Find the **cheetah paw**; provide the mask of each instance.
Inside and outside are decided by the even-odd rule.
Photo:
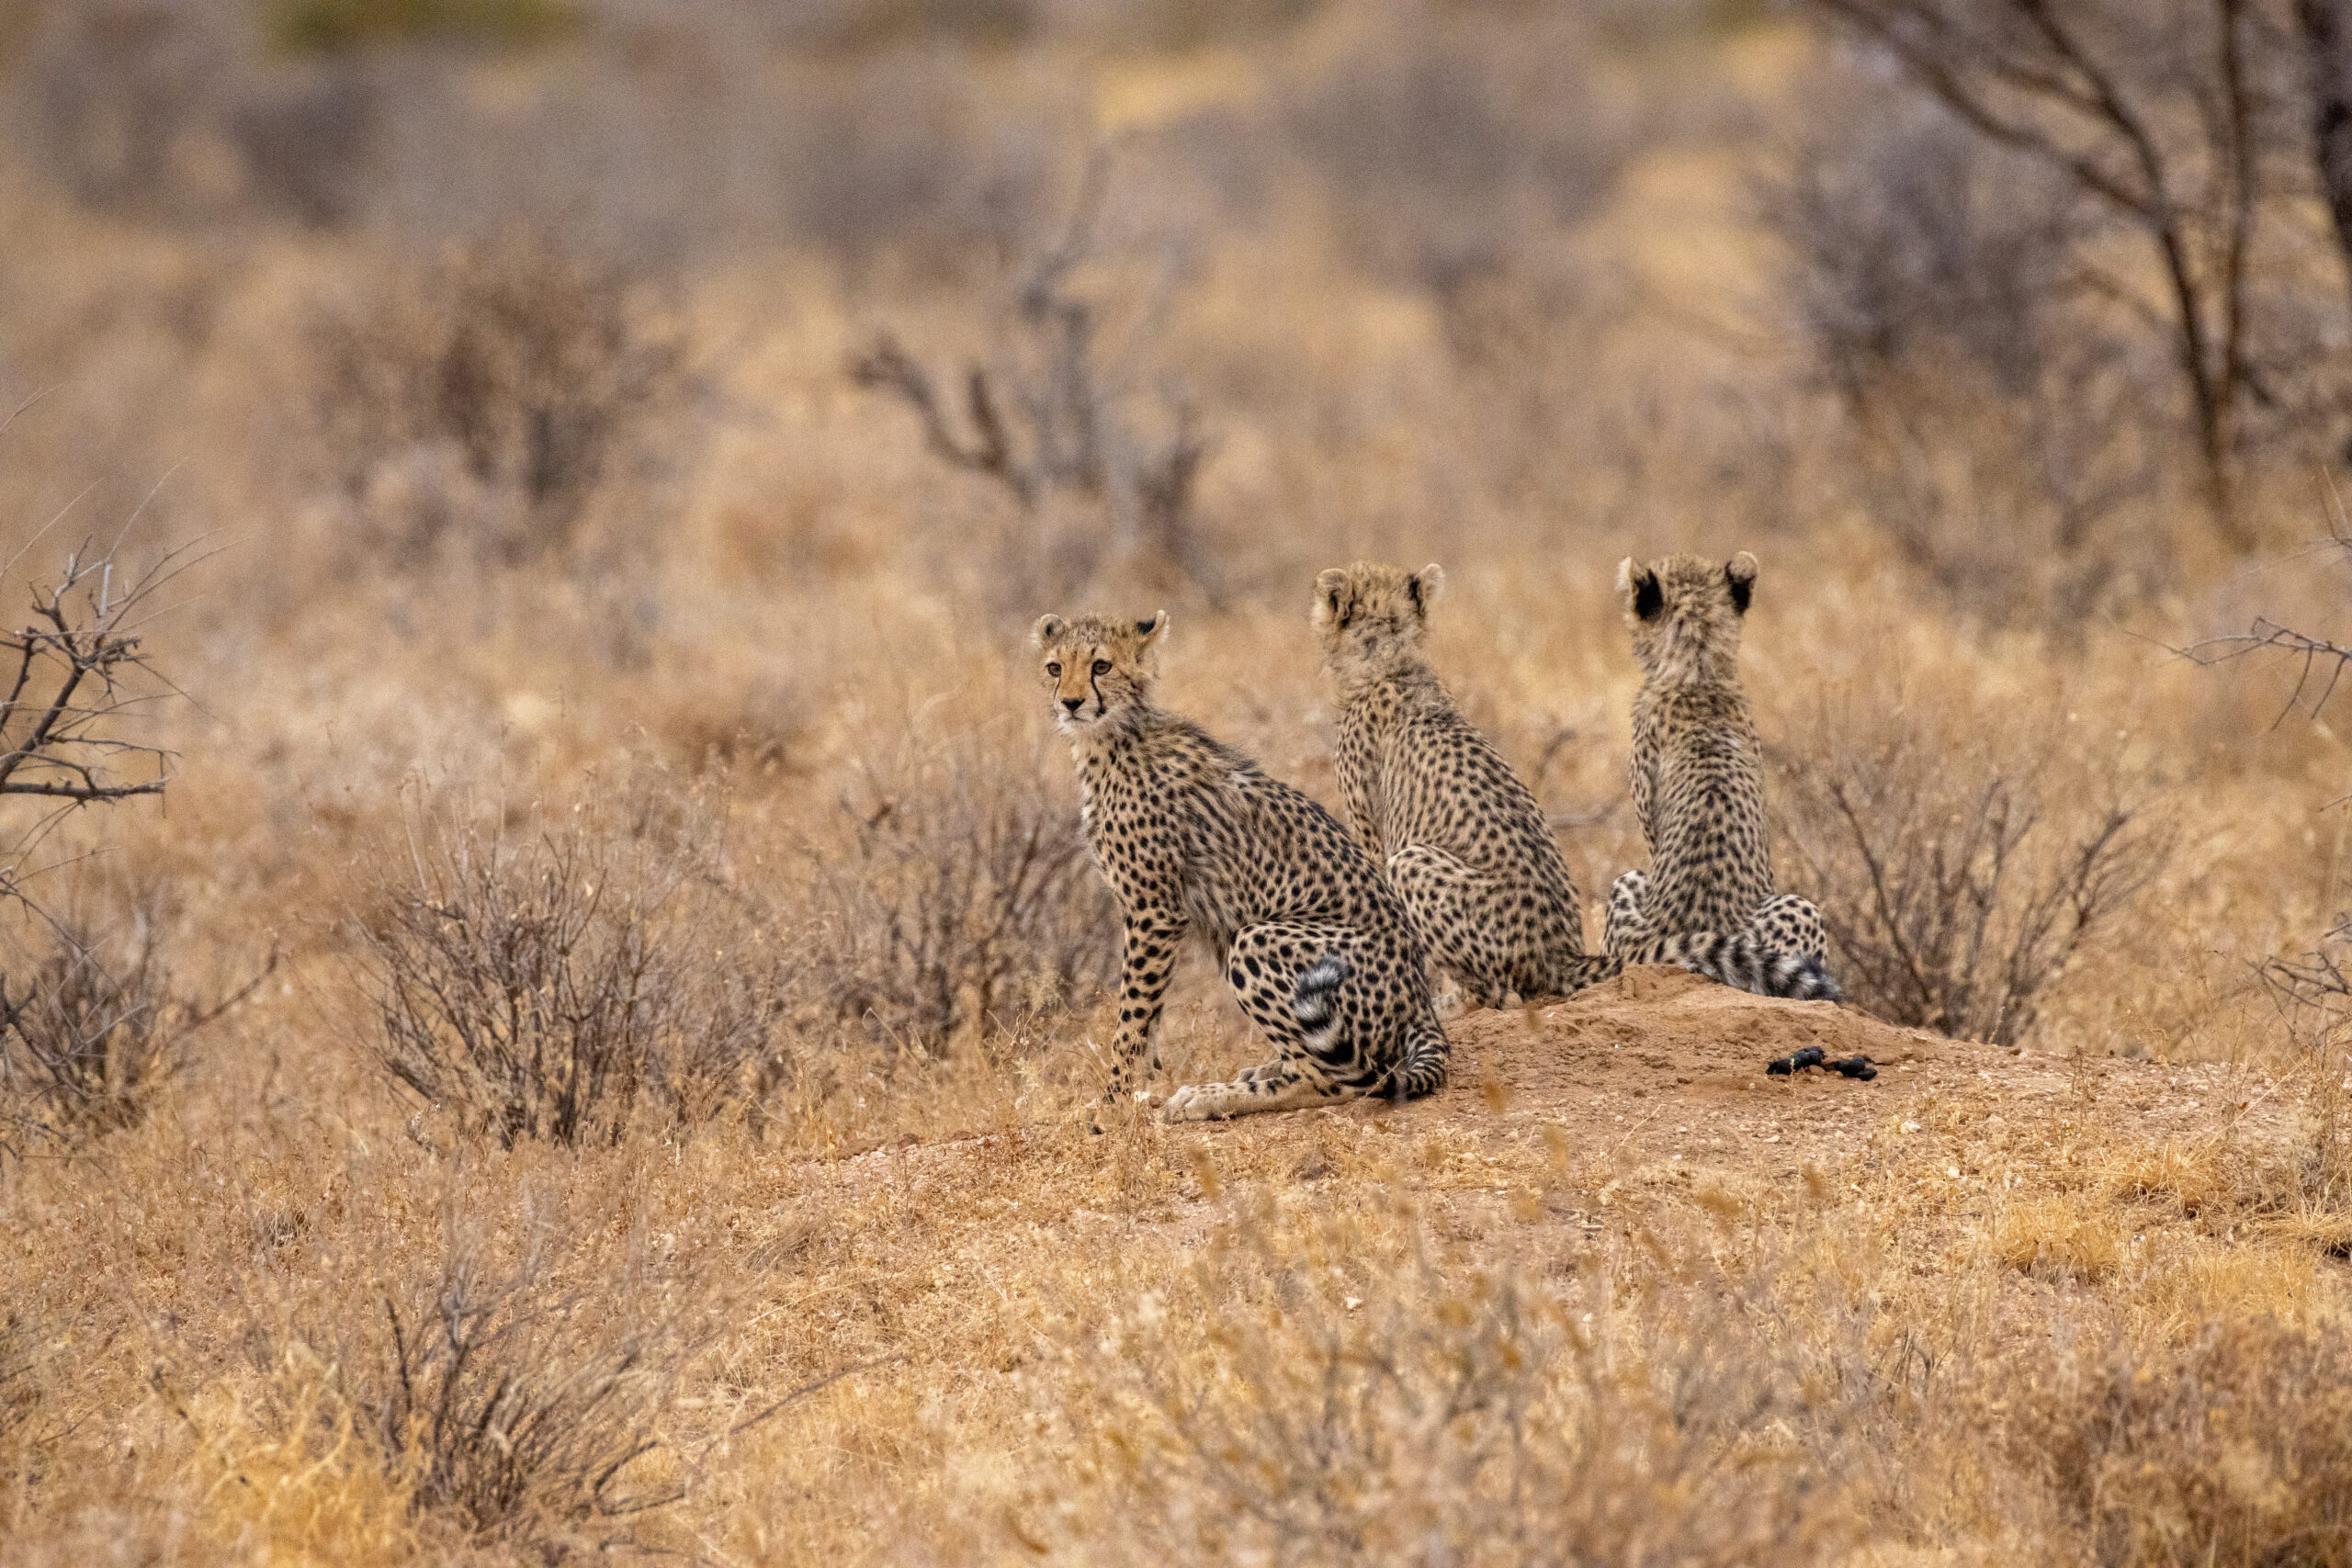
[[[1225,1087],[1192,1085],[1179,1088],[1169,1096],[1161,1110],[1162,1120],[1170,1122],[1216,1120],[1225,1114],[1212,1091]]]

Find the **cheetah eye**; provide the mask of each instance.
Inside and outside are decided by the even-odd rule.
[[[1057,661],[1049,661],[1046,667],[1046,672],[1050,677],[1058,678],[1062,673],[1062,665]]]
[[[1112,669],[1112,662],[1106,660],[1097,659],[1092,665],[1092,673],[1097,676],[1108,673]]]

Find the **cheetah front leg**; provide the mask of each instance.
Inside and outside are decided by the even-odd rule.
[[[1174,964],[1188,926],[1181,911],[1148,908],[1130,911],[1125,920],[1121,1002],[1110,1082],[1104,1096],[1105,1102],[1124,1099],[1157,1033]]]
[[[1250,1070],[1234,1081],[1184,1086],[1169,1097],[1163,1115],[1170,1122],[1217,1120],[1261,1112],[1284,1111],[1329,1102],[1338,1096],[1332,1089],[1309,1077],[1286,1059]]]

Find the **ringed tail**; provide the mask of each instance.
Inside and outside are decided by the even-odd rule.
[[[1753,931],[1742,931],[1725,935],[1710,932],[1690,932],[1658,938],[1623,956],[1625,963],[1671,963],[1718,982],[1757,995],[1803,1000],[1841,1001],[1843,991],[1820,960],[1808,954],[1786,953],[1766,946]]]
[[[1338,1001],[1339,989],[1351,971],[1346,956],[1334,951],[1302,970],[1295,986],[1292,1007],[1311,1051],[1327,1055],[1342,1021]],[[1450,1046],[1432,1013],[1415,1027],[1402,1057],[1365,1092],[1373,1096],[1409,1099],[1429,1095],[1443,1086]]]

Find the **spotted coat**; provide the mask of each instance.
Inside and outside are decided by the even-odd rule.
[[[1618,583],[1644,682],[1634,707],[1633,801],[1652,857],[1649,872],[1627,871],[1613,886],[1604,943],[1611,953],[1625,953],[1660,935],[1683,931],[1750,929],[1772,949],[1822,960],[1826,948],[1817,909],[1800,897],[1776,893],[1767,833],[1759,743],[1736,671],[1740,633],[1758,568],[1753,556],[1742,551],[1720,567],[1684,554],[1637,566],[1630,558],[1621,564]]]
[[[1818,995],[1818,964],[1769,950],[1741,920],[1723,931],[1673,930],[1617,953],[1586,953],[1580,896],[1548,822],[1532,795],[1492,745],[1460,712],[1421,653],[1429,614],[1443,590],[1443,574],[1434,564],[1418,573],[1362,562],[1318,576],[1313,616],[1340,698],[1337,767],[1342,796],[1366,852],[1385,867],[1437,964],[1468,1006],[1503,1006],[1518,998],[1565,994],[1614,976],[1629,963],[1674,964],[1745,989],[1776,995]]]
[[[1187,936],[1199,938],[1216,956],[1244,1010],[1278,1047],[1277,1058],[1227,1083],[1186,1086],[1168,1100],[1170,1120],[1197,1120],[1284,1109],[1362,1095],[1418,1096],[1443,1083],[1448,1045],[1430,998],[1425,953],[1401,902],[1348,832],[1323,807],[1182,717],[1159,710],[1151,701],[1158,650],[1168,623],[1165,612],[1143,622],[1045,616],[1035,629],[1042,680],[1077,761],[1089,846],[1125,912],[1120,1014],[1109,1095],[1121,1096],[1154,1045],[1173,964]]]

